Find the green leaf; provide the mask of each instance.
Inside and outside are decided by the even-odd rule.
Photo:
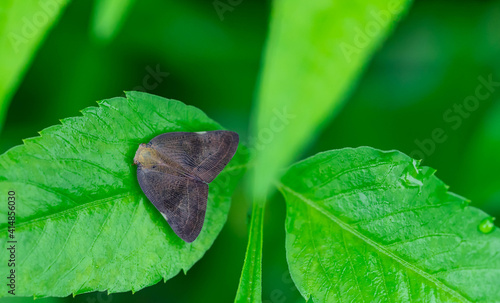
[[[48,0],[44,1],[36,0],[27,0],[23,1],[11,0],[2,0],[0,3],[0,131],[1,131],[9,103],[27,68],[38,47],[69,1],[70,0]]]
[[[198,240],[188,244],[175,235],[162,216],[147,199],[138,185],[133,158],[139,144],[147,142],[161,133],[177,131],[206,131],[220,129],[220,125],[210,119],[200,110],[177,101],[137,92],[129,92],[126,98],[117,98],[101,101],[98,106],[85,109],[82,117],[63,119],[62,124],[43,130],[40,137],[25,140],[25,144],[11,149],[0,157],[0,193],[6,200],[8,191],[16,191],[17,214],[15,235],[17,242],[17,296],[63,296],[98,290],[112,292],[136,291],[176,275],[180,270],[187,271],[211,246],[226,221],[231,194],[246,165],[246,157],[240,148],[230,163],[210,185],[205,223]],[[8,226],[6,215],[0,218],[0,232],[6,235]],[[0,296],[7,296],[6,284],[2,283]],[[0,271],[7,272],[7,262],[1,262]],[[1,238],[0,245],[7,247],[6,238]]]
[[[13,296],[11,295],[10,297],[0,298],[0,303],[34,303],[34,302],[33,298],[21,297]],[[36,303],[61,303],[61,299],[62,301],[64,299],[54,298],[45,298],[41,299],[37,299]]]
[[[279,171],[287,165],[315,138],[320,127],[337,112],[365,65],[411,2],[410,0],[370,0],[338,1],[322,0],[318,1],[280,0],[274,2],[270,27],[257,102],[254,112],[255,119],[252,131],[253,143],[257,155],[251,184],[255,202],[264,204],[271,184],[279,175]],[[246,269],[255,267],[247,264],[249,262],[254,264],[261,259],[262,250],[247,252],[241,282],[256,281],[253,285],[240,285],[237,297],[261,297],[261,278],[248,277],[255,273]],[[250,230],[249,240],[262,239],[262,235],[252,234],[264,230],[260,225]],[[361,46],[356,40],[358,36],[365,39]],[[248,247],[260,247],[255,243],[249,243]],[[253,221],[263,223],[262,218]],[[374,24],[377,31],[371,30]]]
[[[246,251],[243,272],[240,278],[239,286],[236,297],[235,302],[240,303],[249,302],[247,303],[262,302],[262,255],[263,233],[264,206],[260,203],[253,203],[252,213],[250,226],[249,239]]]
[[[95,0],[94,12],[93,13],[92,30],[93,36],[102,41],[109,41],[113,39],[115,35],[119,32],[135,1],[136,0]]]
[[[393,27],[395,23],[407,9],[411,1],[407,0],[374,0],[338,1],[322,0],[313,2],[294,0],[284,1],[274,1],[272,17],[262,73],[262,79],[255,113],[256,121],[253,133],[257,153],[253,190],[259,200],[266,195],[269,187],[281,170],[285,167],[314,139],[319,128],[338,110],[345,99],[348,91],[353,89],[362,69]]]
[[[448,187],[434,175],[435,171],[427,167],[419,167],[418,162],[397,151],[385,152],[366,147],[337,150],[321,153],[292,166],[283,177],[280,187],[287,203],[286,236],[287,257],[292,277],[303,296],[317,302],[500,302],[500,229],[484,230],[484,220],[490,219],[487,214],[476,208],[468,206],[468,200],[447,191]]]

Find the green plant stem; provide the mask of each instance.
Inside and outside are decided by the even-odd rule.
[[[236,297],[235,302],[261,302],[262,294],[262,254],[263,232],[264,211],[265,203],[259,203],[254,200],[252,211],[248,244],[246,252],[244,264]]]

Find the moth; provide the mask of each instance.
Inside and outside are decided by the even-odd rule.
[[[146,196],[163,216],[176,234],[182,239],[189,243],[194,241],[200,233],[204,222],[207,204],[208,192],[208,186],[223,169],[233,157],[238,147],[239,137],[236,132],[217,130],[219,131],[195,132],[174,132],[162,134],[154,138],[147,144],[140,144],[133,161],[137,166],[137,176],[140,187]]]

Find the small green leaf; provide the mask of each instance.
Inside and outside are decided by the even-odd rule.
[[[6,198],[8,191],[15,191],[17,210],[15,237],[17,248],[17,296],[64,296],[99,290],[113,292],[135,291],[175,276],[180,270],[187,271],[210,247],[225,223],[230,204],[231,194],[246,165],[246,157],[240,148],[229,164],[210,185],[205,223],[198,240],[188,244],[175,235],[162,216],[146,198],[138,184],[133,158],[139,145],[162,133],[177,131],[195,132],[221,129],[220,125],[210,119],[200,110],[177,101],[137,92],[129,92],[126,98],[116,98],[100,102],[99,107],[91,107],[83,110],[83,117],[62,119],[62,124],[43,130],[40,137],[25,140],[25,144],[11,149],[0,157],[0,194]],[[1,216],[0,232],[5,235],[8,228],[7,216]],[[7,296],[6,284],[2,283],[0,296]],[[1,262],[0,271],[7,272],[7,262]],[[2,237],[0,243],[5,248],[7,239]]]
[[[70,0],[54,0],[50,1],[30,0],[16,1],[18,0],[2,0],[0,3],[0,131],[1,131],[10,100],[33,56],[38,47],[51,27],[56,21],[67,4]]]
[[[399,152],[384,152],[364,147],[355,149],[344,149],[321,153],[292,166],[283,177],[280,188],[287,202],[286,239],[287,257],[293,279],[304,297],[319,302],[500,302],[500,229],[489,225],[488,235],[480,231],[488,215],[479,209],[468,206],[468,200],[447,191],[448,187],[434,175],[435,171],[427,167],[419,167],[418,162]]]

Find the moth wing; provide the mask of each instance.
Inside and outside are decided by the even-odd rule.
[[[150,143],[151,147],[155,149],[164,156],[172,160],[180,165],[188,171],[194,174],[206,183],[210,183],[224,168],[233,157],[238,147],[239,137],[237,133],[230,131],[209,131],[203,133],[181,132],[173,132],[160,135],[152,139]]]
[[[175,176],[149,169],[139,166],[137,172],[138,180],[141,188],[147,197],[164,217],[173,230],[180,238],[189,243],[194,241],[198,236],[201,231],[205,217],[208,194],[208,184],[196,180],[183,177]]]

